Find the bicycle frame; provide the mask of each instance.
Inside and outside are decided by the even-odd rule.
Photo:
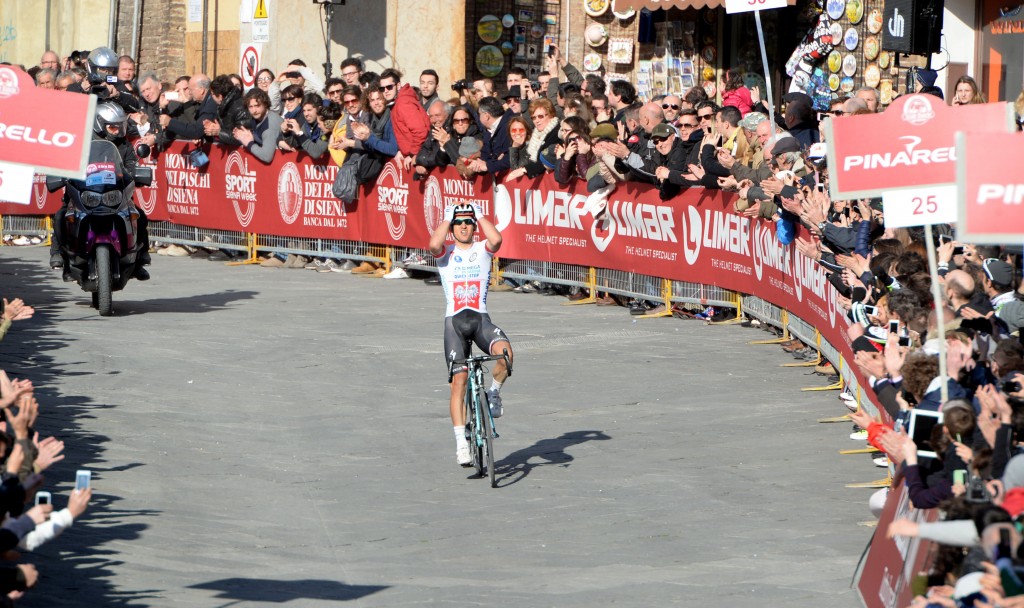
[[[449,384],[454,376],[454,366],[459,365],[467,365],[468,374],[464,406],[465,423],[467,428],[467,438],[471,443],[471,453],[478,476],[483,476],[485,458],[492,488],[496,486],[493,459],[493,439],[500,437],[494,428],[494,420],[491,414],[484,387],[484,362],[504,360],[510,377],[512,371],[507,349],[500,355],[493,355],[469,357],[465,359],[451,361],[449,365]]]

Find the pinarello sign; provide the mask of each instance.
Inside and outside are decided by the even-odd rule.
[[[1013,132],[1015,128],[1012,105],[1005,103],[979,104],[953,107],[947,106],[942,100],[930,95],[916,94],[902,97],[888,107],[883,113],[842,117],[829,120],[825,126],[828,149],[830,194],[833,199],[865,198],[879,196],[888,191],[935,185],[956,183],[956,160],[955,133],[969,126],[972,130],[986,132]]]
[[[967,242],[996,244],[1019,243],[1024,237],[1024,176],[1021,172],[1021,161],[1024,157],[1024,133],[979,133],[971,131],[956,134],[956,154],[961,160],[957,176],[959,211],[958,238]]]
[[[84,176],[87,165],[91,128],[96,102],[96,96],[37,88],[28,74],[11,66],[0,66],[0,161],[34,167],[40,173],[67,177],[80,178]]]

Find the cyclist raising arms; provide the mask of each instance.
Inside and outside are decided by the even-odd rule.
[[[431,236],[429,250],[436,259],[447,302],[444,335],[444,347],[448,363],[469,357],[472,342],[488,354],[497,355],[506,350],[511,361],[512,353],[509,339],[503,331],[492,323],[486,309],[486,299],[492,265],[492,256],[500,247],[503,238],[496,228],[483,214],[479,204],[460,203],[446,207],[444,219]],[[453,368],[454,373],[451,385],[450,412],[457,444],[457,458],[460,465],[470,466],[472,461],[466,436],[463,406],[467,383],[467,366],[461,365]],[[503,412],[499,391],[508,374],[504,360],[498,360],[493,369],[493,382],[487,394],[492,416],[497,419]],[[478,225],[485,240],[475,242],[474,238]],[[444,242],[450,231],[456,241],[448,246]]]

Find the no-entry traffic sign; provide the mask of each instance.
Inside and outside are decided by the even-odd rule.
[[[260,69],[260,55],[259,50],[256,45],[249,45],[241,52],[240,67],[240,73],[243,83],[247,88],[255,85],[257,75]]]

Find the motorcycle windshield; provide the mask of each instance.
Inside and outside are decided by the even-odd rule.
[[[88,191],[102,193],[115,188],[123,181],[124,169],[121,157],[115,145],[109,141],[95,140],[91,142],[88,164],[84,180],[71,180],[72,184],[81,191]]]

